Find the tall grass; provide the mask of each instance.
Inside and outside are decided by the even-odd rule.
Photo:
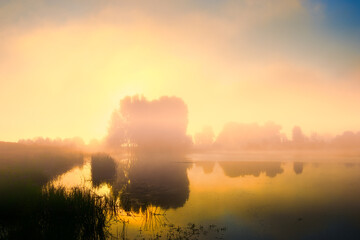
[[[82,188],[74,188],[68,191],[62,187],[56,188],[50,184],[43,188],[22,184],[20,188],[14,190],[9,194],[2,194],[0,204],[0,239],[106,239],[109,235],[108,231],[114,204],[109,198],[104,197],[100,197],[88,189]]]
[[[110,206],[108,201],[104,197],[100,197],[91,192],[90,190],[75,188],[70,191],[66,192],[64,188],[55,188],[52,186],[47,186],[42,193],[42,211],[41,220],[44,222],[41,225],[43,232],[45,233],[46,239],[54,239],[61,233],[63,239],[105,239],[108,233],[107,231],[108,227]]]

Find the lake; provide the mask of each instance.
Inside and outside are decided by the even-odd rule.
[[[327,156],[296,153],[285,154],[259,153],[235,154],[220,153],[206,154],[201,153],[178,156],[137,156],[111,155],[115,163],[115,172],[101,172],[100,166],[93,170],[91,157],[86,157],[83,166],[77,166],[53,180],[55,186],[62,185],[69,189],[75,186],[85,186],[101,196],[116,195],[121,207],[116,218],[111,221],[110,231],[114,239],[161,239],[174,238],[182,234],[190,239],[357,239],[360,234],[360,162],[358,156],[335,155]]]

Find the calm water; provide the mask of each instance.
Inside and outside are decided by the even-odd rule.
[[[290,159],[277,156],[260,155],[242,156],[221,154],[213,155],[196,154],[179,157],[139,157],[133,160],[122,156],[112,156],[116,162],[116,172],[109,175],[92,171],[90,158],[86,159],[84,166],[74,168],[54,180],[54,185],[64,185],[69,188],[76,186],[86,186],[101,195],[118,195],[124,210],[119,213],[118,219],[111,224],[111,233],[120,238],[165,237],[167,232],[179,226],[190,229],[193,222],[197,229],[201,229],[200,239],[222,238],[227,239],[357,239],[360,235],[360,163],[356,157],[338,158],[323,158],[308,156],[294,156]]]

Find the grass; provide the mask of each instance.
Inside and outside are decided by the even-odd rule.
[[[78,187],[68,190],[62,187],[55,187],[48,184],[52,179],[76,166],[83,164],[83,154],[73,149],[60,147],[36,146],[13,143],[0,143],[0,239],[106,239],[109,234],[108,230],[111,219],[114,204],[112,199],[96,195],[92,190]]]
[[[59,233],[63,234],[62,239],[105,239],[108,233],[107,230],[108,229],[110,205],[108,200],[104,197],[100,197],[96,195],[89,190],[77,188],[75,188],[66,193],[65,188],[54,188],[52,185],[44,189],[42,193],[42,210],[41,219],[45,224],[40,225],[46,233],[46,239],[54,239],[59,236]]]
[[[16,184],[11,192],[5,194],[2,191],[0,205],[0,239],[106,239],[109,235],[108,229],[111,219],[113,206],[113,202],[110,198],[96,196],[90,189],[78,188],[74,188],[67,191],[62,187],[55,187],[51,185],[41,188],[31,184],[22,183],[21,186]]]

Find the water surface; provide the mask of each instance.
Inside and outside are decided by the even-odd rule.
[[[197,229],[202,228],[201,234],[195,237],[202,239],[220,238],[227,239],[357,239],[360,233],[360,164],[356,158],[326,159],[305,158],[296,156],[291,159],[284,158],[257,154],[255,158],[231,157],[225,154],[211,155],[198,154],[185,156],[139,157],[133,160],[115,156],[116,166],[116,174],[109,176],[98,174],[95,181],[91,177],[96,175],[91,169],[91,161],[88,159],[83,166],[75,168],[57,178],[53,183],[70,187],[81,185],[94,189],[98,194],[118,196],[123,210],[117,220],[112,223],[111,230],[114,236],[131,239],[136,238],[160,236],[165,239],[171,226],[189,228],[189,223],[194,223]]]

